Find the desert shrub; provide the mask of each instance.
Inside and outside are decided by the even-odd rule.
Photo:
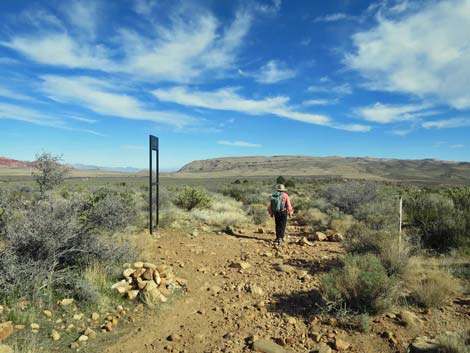
[[[363,221],[370,228],[377,230],[394,227],[398,228],[399,218],[398,202],[395,199],[387,198],[382,198],[360,205],[354,212],[354,216],[359,220]]]
[[[90,194],[84,206],[85,208],[82,216],[86,217],[89,225],[94,226],[98,229],[113,231],[124,228],[135,223],[137,215],[137,208],[135,202],[131,193],[124,191],[116,191],[111,189],[103,188],[97,190]]]
[[[286,188],[295,188],[295,182],[291,179],[288,180],[284,183],[286,184],[284,184]]]
[[[328,215],[322,212],[318,209],[312,208],[314,209],[300,210],[296,215],[296,219],[300,225],[306,225],[314,227],[319,227],[326,226],[329,221]]]
[[[398,234],[394,232],[378,231],[370,229],[362,223],[355,223],[350,229],[344,243],[347,252],[354,254],[364,254],[371,253],[376,255],[380,260],[382,264],[386,269],[389,275],[400,274],[404,272],[408,264],[413,248],[407,237],[403,236],[400,242],[398,239]]]
[[[455,295],[461,291],[461,287],[459,281],[446,271],[440,270],[422,270],[410,269],[410,272],[406,274],[406,281],[411,293],[411,297],[415,300],[418,305],[428,308],[439,307],[445,304]]]
[[[269,214],[266,205],[260,204],[249,205],[251,206],[248,209],[248,215],[252,217],[254,224],[259,225],[263,224],[268,220],[269,216]]]
[[[329,228],[330,228],[340,233],[344,234],[348,233],[348,232],[355,223],[354,217],[350,215],[341,215],[340,218],[331,219],[329,223]]]
[[[313,196],[312,200],[311,201],[311,207],[320,209],[323,212],[327,212],[333,207],[331,203],[329,203],[326,199],[321,197]]]
[[[420,232],[421,240],[424,246],[440,250],[447,250],[451,248],[456,248],[468,245],[470,241],[470,219],[465,211],[457,208],[452,198],[448,196],[436,193],[422,193],[415,195],[409,195],[405,200],[404,206],[408,222]]]
[[[128,245],[122,245],[110,236],[97,236],[101,229],[108,227],[109,224],[97,222],[98,218],[89,217],[88,209],[90,205],[85,198],[76,197],[70,200],[56,199],[50,197],[44,198],[38,203],[15,210],[15,217],[8,222],[5,240],[5,247],[0,255],[0,265],[2,269],[2,275],[0,279],[0,293],[5,298],[19,294],[31,297],[43,292],[55,292],[60,293],[70,287],[77,286],[86,287],[78,282],[73,285],[72,280],[83,277],[77,276],[90,262],[100,262],[111,266],[117,262],[133,260],[133,249]]]
[[[60,156],[56,156],[49,153],[43,152],[45,153],[38,154],[34,163],[35,172],[33,172],[33,176],[35,180],[39,187],[41,193],[53,189],[57,185],[62,183],[66,174],[68,170],[62,163],[61,165],[62,157]]]
[[[189,186],[186,186],[176,194],[175,204],[180,207],[188,211],[192,210],[192,209],[197,207],[202,208],[207,207],[210,203],[210,199],[206,191],[202,189]]]
[[[334,303],[339,307],[345,306],[350,309],[360,312],[365,312],[373,314],[382,312],[390,307],[394,302],[396,298],[396,279],[388,276],[386,270],[378,258],[374,255],[370,254],[364,255],[349,255],[344,258],[343,268],[335,269],[321,277],[321,291],[326,300]]]
[[[348,181],[350,182],[329,184],[324,187],[321,191],[322,196],[331,202],[334,206],[338,207],[341,211],[352,215],[360,206],[369,203],[377,197],[378,192],[378,188],[376,184],[368,183],[363,183],[355,181]]]
[[[242,202],[246,205],[265,203],[267,203],[269,199],[268,195],[260,192],[255,186],[250,186],[242,185],[244,186],[236,185],[231,185],[226,187],[221,190],[221,194]]]
[[[278,176],[276,180],[276,184],[285,184],[286,180],[283,176]]]

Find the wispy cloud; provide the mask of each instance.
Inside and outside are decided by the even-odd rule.
[[[365,125],[357,124],[338,124],[333,121],[327,116],[319,114],[300,112],[293,109],[289,104],[289,97],[283,96],[277,96],[256,100],[243,97],[238,94],[236,88],[225,88],[213,91],[205,91],[191,90],[187,87],[178,86],[166,89],[158,89],[151,92],[158,99],[162,101],[175,103],[180,105],[196,107],[217,110],[235,111],[251,115],[272,115],[302,122],[307,123],[327,126],[339,129],[351,131],[369,131],[370,127]]]
[[[222,145],[238,147],[247,147],[258,148],[263,146],[260,144],[252,143],[244,141],[232,141],[220,140],[222,141],[217,141],[218,144]]]
[[[0,120],[15,120],[30,123],[37,125],[50,127],[64,130],[82,132],[98,136],[106,136],[102,133],[94,130],[69,126],[61,117],[57,117],[53,115],[30,108],[22,107],[10,104],[0,103]]]
[[[310,92],[319,93],[327,93],[332,94],[345,95],[352,94],[353,90],[351,85],[349,83],[345,83],[340,85],[336,85],[329,83],[330,84],[320,85],[313,85],[309,86],[307,90]],[[322,81],[320,82],[327,83],[332,81]]]
[[[79,105],[84,106],[93,111],[101,115],[118,117],[128,119],[153,121],[178,126],[182,126],[197,122],[196,119],[184,114],[175,112],[149,109],[145,108],[143,104],[135,98],[129,95],[113,92],[113,86],[108,82],[95,79],[88,77],[67,77],[47,75],[43,77],[42,89],[50,98],[59,102]]]
[[[96,70],[107,72],[132,74],[134,79],[156,81],[188,82],[203,78],[207,74],[216,72],[220,74],[233,68],[239,50],[244,43],[244,39],[250,28],[252,20],[249,12],[239,11],[229,25],[222,26],[213,15],[207,12],[192,13],[190,22],[182,15],[172,17],[172,22],[167,26],[155,26],[142,33],[128,28],[117,28],[110,41],[95,42],[92,35],[73,36],[67,31],[35,31],[34,35],[17,34],[3,40],[0,44],[18,52],[31,60],[45,65]],[[75,6],[78,14],[72,14],[76,25],[80,27],[82,35],[96,30],[90,8],[76,1]],[[119,47],[114,45],[119,41]]]
[[[3,97],[16,100],[32,101],[36,101],[35,100],[34,98],[23,94],[5,87],[1,87],[0,85],[0,97]]]
[[[265,84],[271,84],[293,78],[296,76],[296,71],[293,70],[287,67],[287,65],[279,61],[275,60],[271,60],[262,66],[259,73],[255,75],[257,82]]]
[[[370,121],[382,124],[387,124],[396,122],[413,121],[423,117],[439,114],[437,111],[430,109],[430,106],[422,104],[416,105],[388,105],[379,103],[375,103],[374,105],[363,107],[355,108],[354,111],[357,116],[368,121]]]
[[[337,104],[339,101],[340,100],[336,98],[334,99],[312,99],[303,101],[302,104],[304,106],[323,106]]]
[[[429,129],[434,128],[438,129],[447,128],[451,128],[466,127],[470,126],[470,118],[449,118],[451,119],[446,119],[430,121],[425,122],[421,125],[425,128]]]
[[[461,34],[470,32],[470,8],[468,0],[450,0],[448,1],[438,1],[420,2],[419,11],[409,12],[405,3],[395,9],[395,16],[390,17],[382,13],[376,17],[378,23],[369,30],[356,33],[351,37],[356,50],[345,55],[344,62],[350,69],[357,70],[367,81],[368,88],[373,89],[405,93],[428,98],[441,103],[445,103],[456,109],[470,109],[470,92],[467,87],[470,80],[470,56],[468,37]]]
[[[314,18],[314,22],[321,22],[325,23],[336,22],[344,20],[349,20],[354,19],[357,17],[342,13],[331,13],[333,14],[329,14],[322,16]]]

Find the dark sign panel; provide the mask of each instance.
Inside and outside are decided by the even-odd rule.
[[[155,184],[156,190],[156,199],[155,203],[156,215],[156,220],[155,224],[158,228],[159,218],[159,141],[158,137],[151,135],[149,137],[149,228],[150,234],[153,234],[153,187]],[[153,160],[153,154],[154,150],[156,153],[156,180],[154,184],[153,177],[153,168],[152,164]]]

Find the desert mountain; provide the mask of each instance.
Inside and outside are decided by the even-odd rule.
[[[274,156],[270,157],[256,156],[254,157],[238,157],[218,158],[194,161],[182,167],[176,174],[178,175],[218,177],[253,176],[275,176],[279,175],[292,176],[337,177],[402,181],[414,181],[470,184],[470,162],[455,162],[430,159],[414,160],[387,159],[363,157],[321,157],[299,156]]]

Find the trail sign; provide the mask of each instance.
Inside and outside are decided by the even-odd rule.
[[[158,228],[159,220],[159,138],[149,134],[149,230],[150,234],[153,234],[153,187],[155,184],[156,192],[156,199],[155,203],[156,215],[156,223],[155,221],[156,228]],[[152,164],[153,160],[153,151],[157,152],[156,153],[156,180],[154,184],[153,177],[153,168]]]

